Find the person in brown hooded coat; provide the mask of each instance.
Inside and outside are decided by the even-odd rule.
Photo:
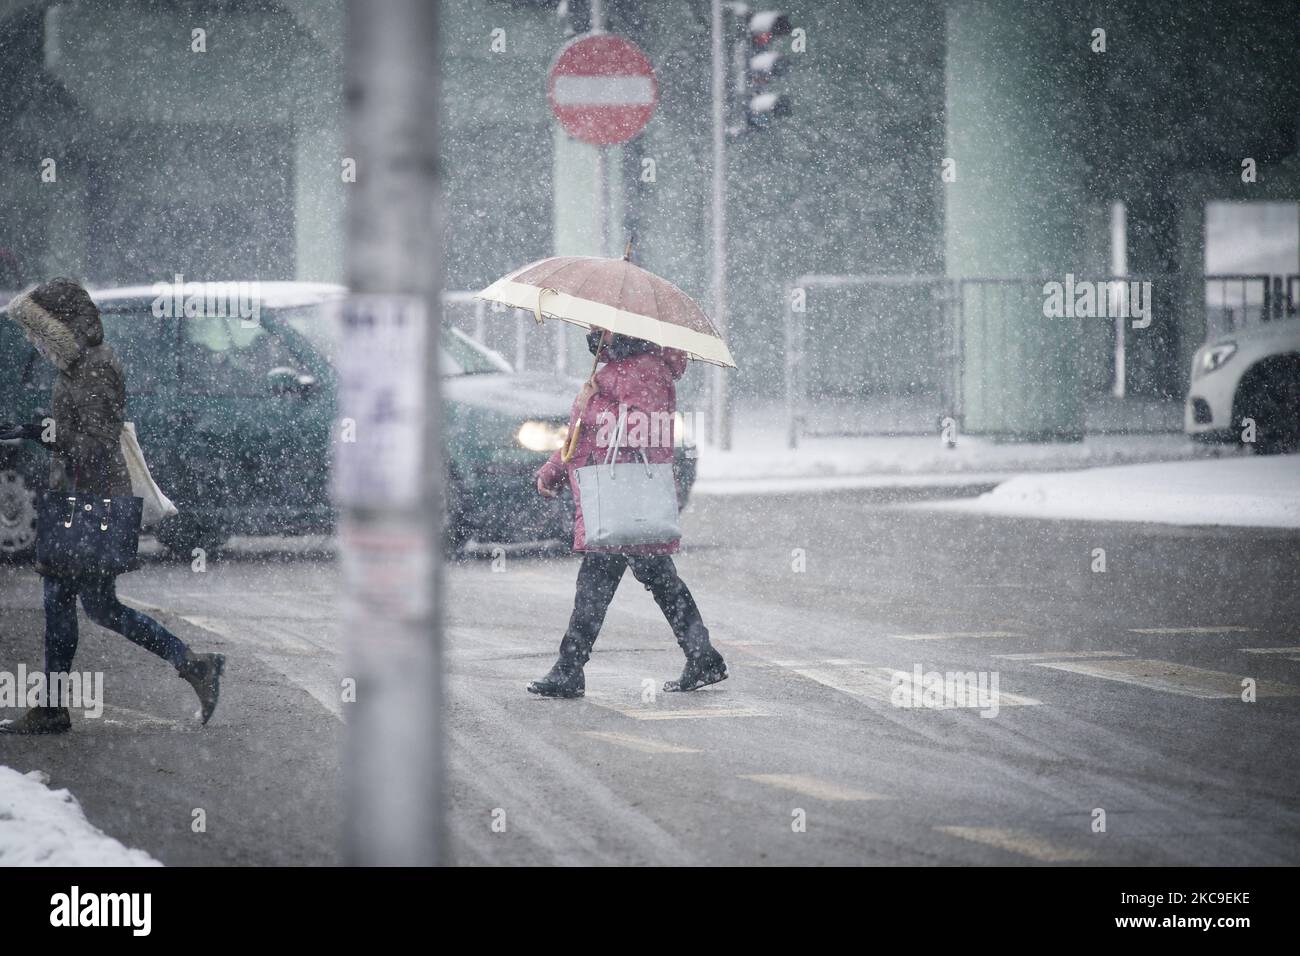
[[[42,355],[59,371],[52,393],[51,422],[0,425],[0,439],[23,438],[38,442],[51,453],[49,489],[101,497],[131,496],[131,480],[119,445],[126,405],[125,373],[111,347],[105,341],[99,312],[86,290],[72,279],[56,278],[12,300],[5,311]],[[44,582],[46,681],[51,675],[70,673],[78,642],[76,603],[78,595],[90,619],[170,662],[198,694],[204,724],[216,707],[225,657],[218,654],[196,654],[154,619],[122,604],[116,596],[115,576],[102,574],[60,575],[38,564]],[[70,729],[70,713],[61,703],[48,701],[12,723],[0,724],[0,734],[62,733]]]

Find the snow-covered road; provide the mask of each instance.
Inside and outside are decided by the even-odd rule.
[[[811,495],[700,496],[687,516],[688,550],[676,561],[732,669],[729,681],[689,696],[664,695],[656,689],[680,669],[681,656],[650,596],[629,577],[616,597],[587,673],[588,697],[579,701],[538,700],[522,689],[549,666],[571,607],[576,561],[519,554],[468,559],[447,567],[449,824],[458,863],[911,863],[1300,864],[1297,739],[1300,722],[1300,583],[1295,532],[1048,521],[900,509],[871,489]],[[208,728],[195,728],[188,688],[142,652],[86,623],[78,665],[106,671],[105,719],[74,718],[74,733],[56,740],[0,741],[0,762],[21,771],[41,769],[77,796],[96,827],[166,863],[337,862],[339,744],[347,707],[333,696],[343,670],[336,567],[329,558],[252,542],[193,573],[189,564],[152,563],[120,582],[125,597],[154,606],[187,640],[230,657],[222,706]],[[0,605],[8,623],[2,643],[5,661],[39,659],[39,591],[29,573],[0,568]],[[993,717],[939,694],[928,706],[899,707],[897,686],[920,674],[998,676],[999,705]],[[195,808],[206,810],[206,833],[190,828]],[[1107,572],[1091,569],[1097,547],[1107,550]],[[1106,832],[1093,830],[1098,809],[1105,811]]]

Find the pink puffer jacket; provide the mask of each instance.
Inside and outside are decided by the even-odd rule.
[[[595,375],[597,389],[582,415],[577,448],[569,462],[563,461],[559,450],[539,469],[538,476],[546,487],[558,489],[567,481],[574,493],[576,512],[573,548],[578,551],[608,551],[626,554],[670,554],[678,552],[679,539],[658,543],[616,548],[587,548],[585,542],[585,530],[575,471],[579,467],[604,461],[622,406],[627,406],[628,432],[625,447],[619,450],[618,462],[639,460],[637,449],[643,450],[648,461],[653,464],[673,463],[674,457],[674,417],[676,410],[675,383],[685,371],[688,359],[684,352],[672,349],[661,349],[655,352],[642,353],[606,363]],[[577,402],[575,398],[569,428],[577,419]]]

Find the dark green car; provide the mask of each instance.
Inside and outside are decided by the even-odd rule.
[[[181,511],[155,531],[168,550],[187,555],[193,547],[216,548],[232,534],[271,535],[329,533],[336,516],[328,495],[335,405],[335,377],[331,362],[332,326],[322,306],[346,294],[342,287],[311,283],[256,283],[257,320],[214,316],[175,318],[155,286],[92,291],[101,313],[106,335],[127,371],[128,410],[155,479]],[[536,493],[532,474],[561,442],[578,381],[546,373],[517,373],[499,356],[452,328],[444,330],[442,363],[448,469],[448,546],[455,551],[471,539],[480,542],[571,541],[572,499],[544,499]],[[48,463],[44,451],[23,442],[0,442],[0,556],[25,557],[35,548],[35,492],[45,486]],[[0,419],[36,421],[46,412],[55,373],[10,321],[0,319]],[[695,458],[679,444],[676,460],[684,501],[695,479]]]

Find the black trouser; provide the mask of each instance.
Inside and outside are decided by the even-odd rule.
[[[708,646],[708,634],[691,592],[677,574],[674,563],[668,555],[624,555],[615,553],[587,552],[578,571],[574,609],[561,648],[561,654],[577,658],[579,663],[586,662],[625,570],[630,565],[634,576],[652,595],[665,616],[678,642],[688,655]]]
[[[44,577],[45,640],[46,672],[51,675],[70,672],[78,644],[78,628],[76,601],[79,593],[88,617],[97,624],[114,631],[179,668],[186,655],[186,645],[154,619],[121,603],[115,594],[115,577],[104,575],[85,575],[73,577]]]

